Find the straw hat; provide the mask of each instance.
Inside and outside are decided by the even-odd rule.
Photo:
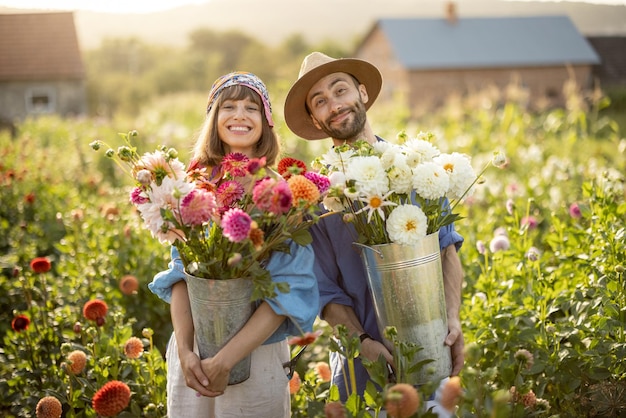
[[[289,128],[297,135],[305,139],[312,140],[327,138],[327,134],[314,126],[306,106],[306,97],[312,86],[322,78],[332,73],[343,72],[353,76],[366,87],[369,99],[364,108],[369,109],[379,94],[382,84],[382,77],[378,69],[370,63],[359,59],[347,58],[335,59],[319,52],[313,52],[304,59],[300,71],[298,80],[292,86],[285,100],[284,117]]]

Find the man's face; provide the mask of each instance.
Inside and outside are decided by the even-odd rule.
[[[364,85],[357,85],[354,79],[346,73],[333,73],[321,79],[311,87],[307,95],[306,103],[311,115],[314,125],[332,138],[350,141],[357,139],[364,129],[366,118],[366,110],[364,105],[368,99],[367,93]]]

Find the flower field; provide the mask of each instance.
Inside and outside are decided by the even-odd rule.
[[[465,241],[460,253],[466,275],[461,316],[466,344],[466,364],[458,382],[462,396],[449,400],[458,417],[618,417],[626,415],[626,191],[626,140],[615,123],[598,112],[599,102],[588,105],[572,96],[567,108],[533,113],[513,101],[496,106],[487,96],[446,108],[418,124],[406,122],[402,112],[383,108],[370,111],[374,130],[392,142],[400,130],[414,137],[421,131],[432,131],[442,152],[455,151],[468,154],[477,173],[493,156],[493,150],[502,150],[508,159],[504,167],[488,169],[459,208],[463,218],[455,222]],[[127,198],[132,184],[102,153],[94,153],[88,145],[97,138],[114,145],[118,131],[139,130],[145,150],[161,144],[183,150],[191,148],[190,134],[200,123],[187,115],[176,115],[167,125],[152,113],[132,121],[64,120],[45,118],[23,122],[15,138],[0,132],[0,339],[0,417],[71,417],[165,417],[165,347],[171,331],[168,306],[147,290],[147,282],[168,263],[169,249],[153,239]],[[330,339],[331,330],[320,321],[321,335],[304,351],[291,384],[293,417],[363,416],[366,405],[374,412],[393,397],[408,392],[369,392],[342,405],[328,382],[327,351],[339,348]],[[313,143],[307,148],[283,130],[284,151],[307,162],[326,151],[327,143]],[[423,401],[432,387],[418,390],[415,416],[428,416]],[[351,341],[338,330],[350,354],[358,355],[358,341]]]

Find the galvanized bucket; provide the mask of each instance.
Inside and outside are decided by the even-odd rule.
[[[246,323],[254,311],[254,305],[251,301],[253,286],[252,280],[247,278],[220,280],[201,278],[186,274],[189,298],[200,359],[214,356]],[[229,385],[240,383],[249,378],[250,370],[250,356],[247,356],[234,366],[230,372]]]
[[[424,348],[417,353],[415,362],[429,359],[434,360],[409,376],[407,383],[418,385],[450,376],[452,367],[450,347],[443,345],[448,332],[442,268],[438,231],[421,239],[416,245],[408,246],[393,243],[369,246],[358,244],[364,264],[375,308],[379,330],[383,336],[386,327],[391,326],[397,328],[397,337],[399,341],[413,343]]]

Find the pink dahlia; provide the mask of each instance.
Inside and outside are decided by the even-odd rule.
[[[522,227],[526,226],[529,230],[533,230],[537,228],[538,224],[538,220],[533,216],[526,216],[521,219],[521,225]]]
[[[324,194],[328,190],[330,186],[330,182],[328,177],[319,174],[314,172],[308,172],[304,173],[305,177],[316,185],[320,193],[320,194]]]
[[[248,168],[249,158],[241,153],[230,153],[223,158],[222,165],[221,163],[223,172],[228,173],[234,177],[242,177],[248,174],[247,166]]]
[[[226,181],[219,186],[216,193],[217,204],[221,207],[230,207],[244,195],[245,191],[243,186],[239,182],[235,181]]]
[[[204,223],[209,221],[216,210],[216,202],[214,194],[202,189],[194,189],[184,197],[181,203],[181,217],[184,223],[188,225],[201,225]]]
[[[227,211],[222,218],[222,227],[225,235],[231,242],[241,242],[247,238],[251,228],[252,220],[248,214],[239,208],[234,208]]]
[[[130,195],[130,199],[129,199],[131,203],[137,205],[147,203],[149,202],[149,200],[146,196],[143,189],[139,187],[135,187],[131,192]]]
[[[258,182],[253,189],[253,200],[256,206],[260,209],[278,215],[285,213],[291,208],[292,200],[292,193],[287,183],[283,181],[277,181],[271,178],[267,178]]]
[[[580,208],[578,204],[576,203],[572,203],[569,208],[569,213],[571,217],[577,219],[582,217],[582,213]]]
[[[257,173],[263,168],[266,166],[266,157],[263,157],[259,158],[253,158],[248,162],[247,169],[248,172],[253,175]]]

